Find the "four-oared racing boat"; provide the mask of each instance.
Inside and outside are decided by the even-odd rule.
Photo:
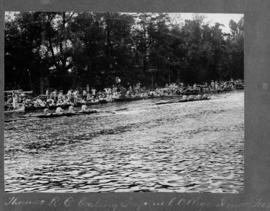
[[[181,103],[185,102],[198,101],[210,100],[211,98],[208,96],[204,96],[199,98],[194,97],[186,98],[182,98],[177,100],[173,99],[175,100],[161,101],[154,104],[158,105],[166,104],[177,103]]]
[[[68,116],[83,115],[96,113],[99,111],[95,110],[88,110],[86,111],[73,112],[59,113],[53,113],[43,114],[37,115],[34,117],[43,118],[50,118],[61,117],[65,116],[70,117]]]

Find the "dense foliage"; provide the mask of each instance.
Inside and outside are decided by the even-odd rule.
[[[215,80],[243,79],[244,69],[244,58],[243,47],[244,43],[243,32],[243,18],[239,22],[231,21],[230,25],[231,33],[225,34],[218,23],[213,26],[204,23],[203,18],[199,17],[186,21],[183,25],[173,24],[167,14],[158,14],[138,13],[134,14],[120,13],[80,13],[64,12],[60,13],[48,12],[29,12],[25,13],[18,13],[10,19],[6,16],[5,39],[5,89],[16,89],[33,90],[37,93],[43,92],[47,88],[68,89],[88,86],[100,89],[115,84],[115,78],[119,77],[123,86],[133,85],[139,82],[148,87],[155,86],[162,86],[170,82],[198,83]]]

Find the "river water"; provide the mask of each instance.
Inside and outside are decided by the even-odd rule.
[[[244,92],[233,92],[213,96],[211,100],[192,102],[155,105],[158,99],[150,100],[143,100],[125,103],[115,103],[96,106],[100,110],[105,112],[82,116],[63,117],[48,119],[23,119],[16,121],[6,122],[4,127],[5,147],[5,191],[10,192],[136,192],[144,191],[159,192],[215,192],[238,193],[243,191],[244,155]]]

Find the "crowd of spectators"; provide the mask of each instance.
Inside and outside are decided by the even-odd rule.
[[[47,107],[60,106],[71,105],[94,104],[112,102],[121,99],[125,100],[126,99],[143,99],[166,96],[187,95],[207,94],[216,93],[235,90],[244,88],[244,84],[243,80],[231,80],[229,81],[212,81],[208,83],[206,82],[203,84],[198,84],[186,85],[182,83],[176,83],[166,84],[165,87],[152,89],[148,89],[144,87],[139,83],[134,86],[124,87],[119,85],[104,89],[99,91],[94,88],[90,90],[83,89],[79,89],[69,90],[65,93],[61,90],[46,90],[45,94],[37,96],[33,98],[27,95],[22,92],[13,92],[6,100],[6,105],[11,105],[14,110],[21,104],[25,106],[40,107]]]

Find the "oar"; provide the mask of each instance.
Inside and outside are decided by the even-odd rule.
[[[116,114],[116,112],[114,111],[110,111],[107,110],[103,111],[104,114],[105,113]],[[102,112],[98,112],[98,113],[102,113]]]
[[[115,110],[113,111],[125,111],[129,109],[127,108],[124,108]]]
[[[107,110],[103,112],[107,113],[115,114],[119,111],[126,111],[129,109],[127,108],[120,108],[122,109],[118,109],[111,111],[109,111]]]

